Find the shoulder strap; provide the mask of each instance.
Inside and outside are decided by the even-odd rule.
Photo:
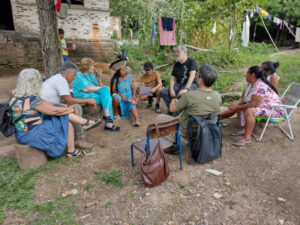
[[[195,115],[191,117],[196,120],[199,125],[203,120],[204,119],[200,116],[198,116]]]
[[[215,117],[217,116],[217,112],[214,112],[210,114],[210,118],[209,119],[214,121]]]

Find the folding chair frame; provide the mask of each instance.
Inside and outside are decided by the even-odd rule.
[[[262,132],[259,138],[257,138],[253,133],[252,135],[255,139],[256,141],[260,142],[262,139],[267,128],[267,127],[272,119],[277,120],[287,121],[287,123],[289,131],[287,131],[283,128],[281,126],[281,122],[277,124],[279,128],[290,140],[294,141],[294,137],[290,121],[290,118],[293,112],[297,107],[297,106],[300,102],[300,97],[294,105],[271,105],[272,109],[269,115]],[[286,116],[287,117],[283,119],[277,118],[272,118],[271,116],[276,108],[284,108]],[[290,88],[295,84],[300,85],[297,83],[293,82],[289,84],[289,85],[281,97],[281,101],[285,96]],[[288,114],[287,109],[292,109]]]
[[[179,150],[180,168],[182,171],[182,157],[181,140],[179,130],[180,126],[179,122],[175,122],[177,123],[176,126],[177,126],[176,131],[176,144],[171,147],[178,148]],[[155,126],[147,131],[147,138],[146,142],[145,147],[146,154],[149,154],[150,148],[150,135],[152,131],[156,130]],[[134,156],[134,151],[133,153],[134,148],[134,144],[131,144],[131,159],[132,167],[136,166],[135,165]],[[164,126],[158,126],[158,129],[168,127],[168,125]]]

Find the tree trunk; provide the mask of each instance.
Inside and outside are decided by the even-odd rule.
[[[57,73],[62,61],[61,48],[60,39],[59,41],[57,22],[54,0],[36,0],[39,18],[40,28],[40,37],[43,57],[45,73],[47,77],[49,77]]]

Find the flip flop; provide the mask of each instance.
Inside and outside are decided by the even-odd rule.
[[[234,132],[229,136],[244,136],[246,134],[243,134],[238,131]]]
[[[248,145],[252,144],[252,140],[248,142],[246,142],[238,140],[237,142],[233,143],[233,146],[238,147],[244,147]]]

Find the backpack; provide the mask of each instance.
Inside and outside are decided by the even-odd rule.
[[[0,104],[0,130],[3,134],[4,136],[8,137],[15,133],[15,124],[19,122],[24,117],[23,113],[19,118],[17,118],[14,123],[12,116],[11,108],[16,102],[19,99],[16,99],[12,104],[10,107],[9,102],[8,100],[8,103]]]
[[[222,137],[220,128],[217,125],[215,121],[216,114],[217,113],[213,112],[206,121],[202,116],[192,116],[192,118],[189,130],[189,138],[190,142],[189,144],[192,158],[198,163],[205,163],[217,159],[221,155],[222,145]],[[193,139],[193,131],[192,127],[193,121],[196,121],[198,125],[197,134],[196,139]]]

